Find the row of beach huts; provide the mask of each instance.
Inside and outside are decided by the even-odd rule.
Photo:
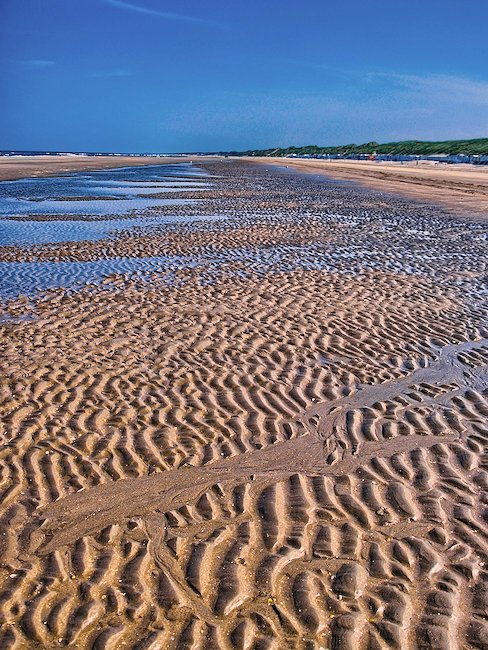
[[[418,155],[396,154],[371,154],[365,153],[363,154],[288,154],[288,158],[307,158],[331,160],[366,160],[389,161],[400,162],[431,161],[435,163],[456,164],[463,164],[488,165],[488,155],[467,155],[461,154]]]

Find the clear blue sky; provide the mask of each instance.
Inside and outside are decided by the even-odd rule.
[[[0,148],[99,151],[185,151],[239,149],[295,144],[336,144],[416,138],[441,139],[488,136],[488,0],[111,0],[0,0]]]

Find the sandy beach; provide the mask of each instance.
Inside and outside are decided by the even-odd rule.
[[[1,435],[0,584],[1,648],[298,650],[479,649],[488,647],[488,536],[486,501],[488,482],[488,329],[486,291],[488,225],[485,218],[488,170],[431,169],[285,161],[291,168],[328,175],[319,178],[255,161],[198,159],[198,177],[182,166],[164,187],[173,202],[124,213],[124,225],[95,237],[0,246]],[[30,238],[49,221],[75,230],[81,214],[6,215],[10,227],[25,227]],[[3,160],[2,178],[54,172],[46,166],[8,170]],[[364,185],[336,182],[334,178],[360,181]],[[94,223],[114,215],[91,215]],[[130,229],[135,216],[146,221]]]
[[[188,161],[190,157],[163,157],[123,156],[86,156],[80,155],[72,156],[54,155],[40,156],[0,156],[0,180],[12,180],[30,177],[54,176],[63,173],[69,173],[81,171],[147,165],[169,164]]]
[[[488,216],[488,166],[460,164],[438,164],[427,161],[396,163],[398,162],[339,160],[326,160],[278,158],[246,158],[246,160],[268,164],[285,165],[291,168],[315,174],[323,174],[331,178],[353,181],[377,190],[399,194],[421,201],[438,203],[450,209],[454,214],[459,213]]]

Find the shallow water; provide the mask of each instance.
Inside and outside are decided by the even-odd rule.
[[[150,198],[151,194],[167,193],[205,189],[209,184],[196,180],[205,176],[205,172],[185,163],[175,165],[162,165],[87,172],[52,178],[23,179],[15,181],[5,181],[0,183],[0,217],[59,214],[94,215],[98,216],[124,214],[133,211],[164,205],[185,203],[185,199]]]
[[[14,220],[10,219],[0,219],[0,240],[4,246],[24,246],[83,241],[98,241],[110,236],[115,236],[123,231],[135,228],[153,227],[165,224],[171,224],[187,222],[189,218],[175,215],[156,215],[154,216],[119,219],[103,219],[52,221]],[[192,221],[217,219],[218,217],[210,215],[192,217]]]
[[[99,284],[108,276],[115,273],[140,274],[144,275],[197,267],[202,267],[202,277],[210,280],[219,272],[225,269],[240,275],[251,272],[258,273],[265,273],[272,270],[317,269],[327,269],[330,265],[318,246],[287,246],[262,249],[233,249],[220,253],[203,253],[199,255],[114,258],[93,261],[17,262],[0,262],[0,297],[10,298],[22,295],[33,295],[38,291],[60,288],[77,289],[89,283]],[[171,275],[165,280],[171,282]]]
[[[291,272],[297,270],[319,270],[348,275],[388,268],[392,272],[410,275],[435,276],[434,269],[441,260],[452,265],[457,261],[445,255],[441,257],[425,252],[400,255],[398,250],[376,252],[360,245],[317,244],[289,245],[277,244],[273,246],[242,248],[230,248],[225,250],[201,252],[192,255],[118,258],[79,262],[62,261],[50,262],[0,262],[0,298],[11,298],[21,295],[35,296],[36,292],[59,288],[77,289],[87,284],[100,284],[108,276],[115,273],[137,274],[142,277],[149,274],[163,274],[160,280],[169,283],[173,282],[172,271],[200,267],[200,281],[212,283],[224,271],[240,278],[251,273],[259,275],[271,272]],[[466,264],[466,259],[460,258],[459,263],[463,268]]]
[[[185,199],[151,199],[139,198],[136,202],[133,198],[126,200],[120,199],[75,201],[51,200],[32,201],[20,199],[7,199],[1,200],[0,211],[0,216],[47,215],[57,215],[61,214],[72,215],[91,215],[104,216],[118,214],[126,214],[134,210],[139,210],[166,205],[175,205],[187,203]]]
[[[215,245],[193,249],[195,254],[183,256],[116,258],[82,262],[0,262],[0,299],[57,288],[77,289],[88,283],[100,283],[113,273],[160,274],[162,282],[174,282],[173,270],[198,267],[200,281],[211,284],[222,271],[240,277],[252,273],[286,272],[297,270],[319,270],[342,274],[355,274],[378,270],[396,274],[430,276],[440,283],[439,268],[448,269],[451,274],[478,273],[480,269],[466,240],[470,237],[474,245],[484,235],[476,228],[452,230],[452,238],[462,237],[463,246],[453,245],[451,240],[441,246],[437,234],[443,221],[405,214],[403,209],[370,212],[370,208],[361,212],[352,209],[342,212],[343,204],[336,201],[334,211],[314,215],[314,220],[321,219],[323,230],[335,235],[329,241],[298,245],[271,241],[264,246],[236,247],[220,247],[218,235],[220,225],[216,227]],[[24,245],[101,239],[133,227],[149,228],[163,224],[188,223],[202,219],[237,218],[242,225],[264,217],[233,207],[232,216],[223,213],[221,217],[196,215],[176,217],[139,212],[138,207],[151,197],[140,198],[135,194],[121,201],[113,200],[113,204],[131,203],[134,217],[123,219],[86,218],[81,220],[61,221],[21,221],[0,219],[0,236],[11,245]],[[177,166],[125,169],[73,175],[67,179],[38,179],[23,182],[23,192],[29,183],[39,191],[55,185],[59,197],[65,196],[67,180],[73,186],[82,182],[88,197],[94,194],[94,187],[120,192],[159,189],[176,183],[185,185],[201,177],[204,185],[210,177],[189,166]],[[307,217],[305,213],[294,217],[278,214],[270,216],[270,226],[287,217],[292,225]],[[365,189],[353,190],[353,198],[364,196]],[[452,281],[460,285],[465,282],[463,275]],[[350,206],[350,198],[346,193],[344,207]],[[403,229],[407,231],[407,241],[400,234]],[[11,183],[16,188],[19,192],[19,184]]]
[[[59,288],[76,289],[88,284],[100,284],[107,276],[116,273],[136,274],[140,276],[167,273],[162,281],[172,283],[171,273],[178,270],[200,267],[201,282],[213,282],[223,270],[241,277],[250,273],[261,274],[272,272],[289,272],[297,270],[325,270],[337,273],[356,273],[377,268],[380,263],[363,251],[358,254],[347,249],[313,244],[300,246],[286,245],[268,246],[264,248],[238,248],[192,255],[114,258],[93,261],[19,262],[0,262],[0,298],[11,298],[21,295],[33,296],[36,292]],[[417,268],[407,269],[404,273],[415,273]]]
[[[118,273],[155,272],[187,267],[191,262],[187,261],[183,262],[179,257],[166,257],[122,258],[114,258],[91,261],[75,262],[67,261],[45,262],[0,262],[0,298],[11,298],[23,295],[33,296],[37,291],[43,291],[60,288],[76,289],[88,284],[98,284],[111,274]]]

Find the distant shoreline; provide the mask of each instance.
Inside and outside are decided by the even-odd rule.
[[[156,165],[173,164],[192,161],[192,156],[162,157],[157,156],[149,157],[142,156],[138,157],[132,156],[101,156],[33,155],[31,156],[0,156],[0,181],[7,180],[16,180],[24,178],[55,176],[61,174],[82,171],[88,171],[112,168],[119,168],[146,165]]]

